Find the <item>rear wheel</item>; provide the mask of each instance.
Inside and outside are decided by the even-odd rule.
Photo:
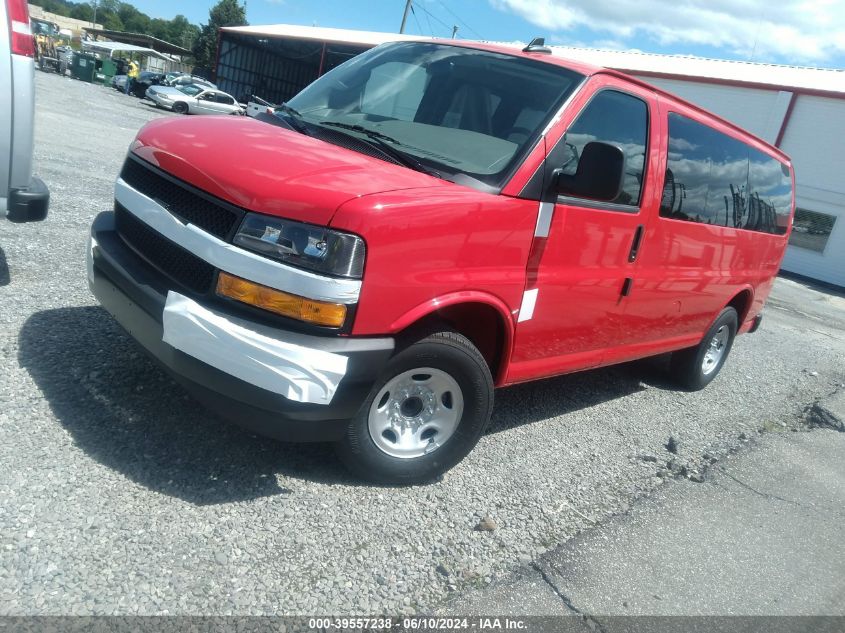
[[[738,326],[738,316],[736,310],[731,307],[726,307],[720,314],[697,346],[673,353],[671,361],[671,368],[674,379],[682,386],[691,390],[701,390],[714,379],[721,369],[732,347]]]
[[[188,105],[183,102],[177,102],[173,104],[172,108],[174,112],[180,114],[184,114],[188,112]]]
[[[362,478],[382,483],[411,484],[429,481],[453,467],[472,450],[489,422],[493,401],[493,382],[487,362],[467,338],[454,332],[440,332],[422,339],[407,347],[393,357],[356,416],[350,423],[346,434],[336,447],[339,457],[354,474]]]

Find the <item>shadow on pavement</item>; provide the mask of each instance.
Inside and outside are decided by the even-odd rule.
[[[641,391],[649,387],[671,390],[678,390],[667,378],[666,366],[668,357],[656,357],[629,363],[529,382],[498,390],[496,394],[496,402],[488,433],[496,433],[550,418],[568,414]]]
[[[19,361],[41,389],[58,420],[87,455],[145,487],[196,504],[227,503],[292,492],[279,485],[276,475],[335,484],[360,485],[344,469],[328,444],[288,444],[254,435],[219,418],[192,399],[122,330],[106,311],[99,307],[73,307],[37,312],[26,321],[19,336]],[[639,391],[649,379],[648,364],[641,362],[520,385],[497,391],[497,401],[489,433],[496,433],[551,417],[558,416]],[[658,368],[653,369],[654,378],[661,376]]]
[[[355,485],[328,445],[310,444],[288,444],[259,437],[221,419],[194,401],[127,335],[104,309],[97,307],[76,307],[42,311],[31,316],[23,325],[19,338],[19,361],[39,386],[59,422],[87,455],[149,489],[197,504],[218,504],[291,493],[277,482],[276,473],[302,479]]]

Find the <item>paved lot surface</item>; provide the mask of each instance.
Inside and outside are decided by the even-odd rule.
[[[845,506],[845,433],[822,429],[812,431],[771,433],[762,436],[751,450],[741,452],[710,469],[704,483],[679,480],[668,485],[624,515],[579,536],[541,558],[535,566],[500,583],[458,599],[443,610],[452,615],[486,613],[550,615],[581,614],[604,626],[616,616],[646,615],[659,616],[736,615],[842,616],[840,625],[845,624],[845,543],[841,538]]]
[[[134,133],[146,120],[169,115],[111,90],[39,73],[37,79],[36,171],[52,189],[51,215],[43,224],[18,226],[0,222],[0,543],[0,614],[140,613],[205,614],[367,613],[429,610],[460,590],[482,586],[620,511],[676,473],[691,472],[741,446],[759,431],[794,425],[807,404],[845,384],[841,362],[845,336],[841,308],[794,282],[779,282],[776,293],[789,290],[823,308],[816,314],[797,314],[790,299],[770,309],[758,334],[739,338],[722,375],[703,393],[675,392],[664,379],[660,361],[644,362],[499,391],[492,428],[470,457],[437,484],[401,489],[364,486],[348,477],[328,447],[287,445],[252,436],[197,406],[150,361],[94,301],[87,290],[84,257],[87,229],[96,212],[111,206],[113,182]],[[492,533],[473,530],[485,514],[498,525]],[[670,435],[678,442],[677,455],[664,449]]]

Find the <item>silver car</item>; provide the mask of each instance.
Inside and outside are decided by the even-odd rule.
[[[49,191],[42,181],[32,176],[34,132],[34,43],[31,30],[27,0],[7,0],[0,3],[0,114],[0,163],[0,214],[15,222],[37,221],[46,218],[49,203]]]
[[[201,77],[188,74],[176,74],[176,75],[167,77],[167,78],[163,83],[170,86],[177,87],[193,84],[198,85],[202,87],[216,89],[217,85]]]
[[[149,87],[145,95],[159,106],[181,114],[224,114],[239,115],[244,113],[243,109],[231,95],[217,90],[194,84],[184,86],[174,87],[157,85]]]

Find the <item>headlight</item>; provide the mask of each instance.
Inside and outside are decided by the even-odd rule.
[[[363,240],[357,236],[316,226],[254,214],[247,214],[242,223],[234,239],[235,244],[277,260],[299,267],[322,273],[357,279],[362,277],[365,258],[365,246]]]

